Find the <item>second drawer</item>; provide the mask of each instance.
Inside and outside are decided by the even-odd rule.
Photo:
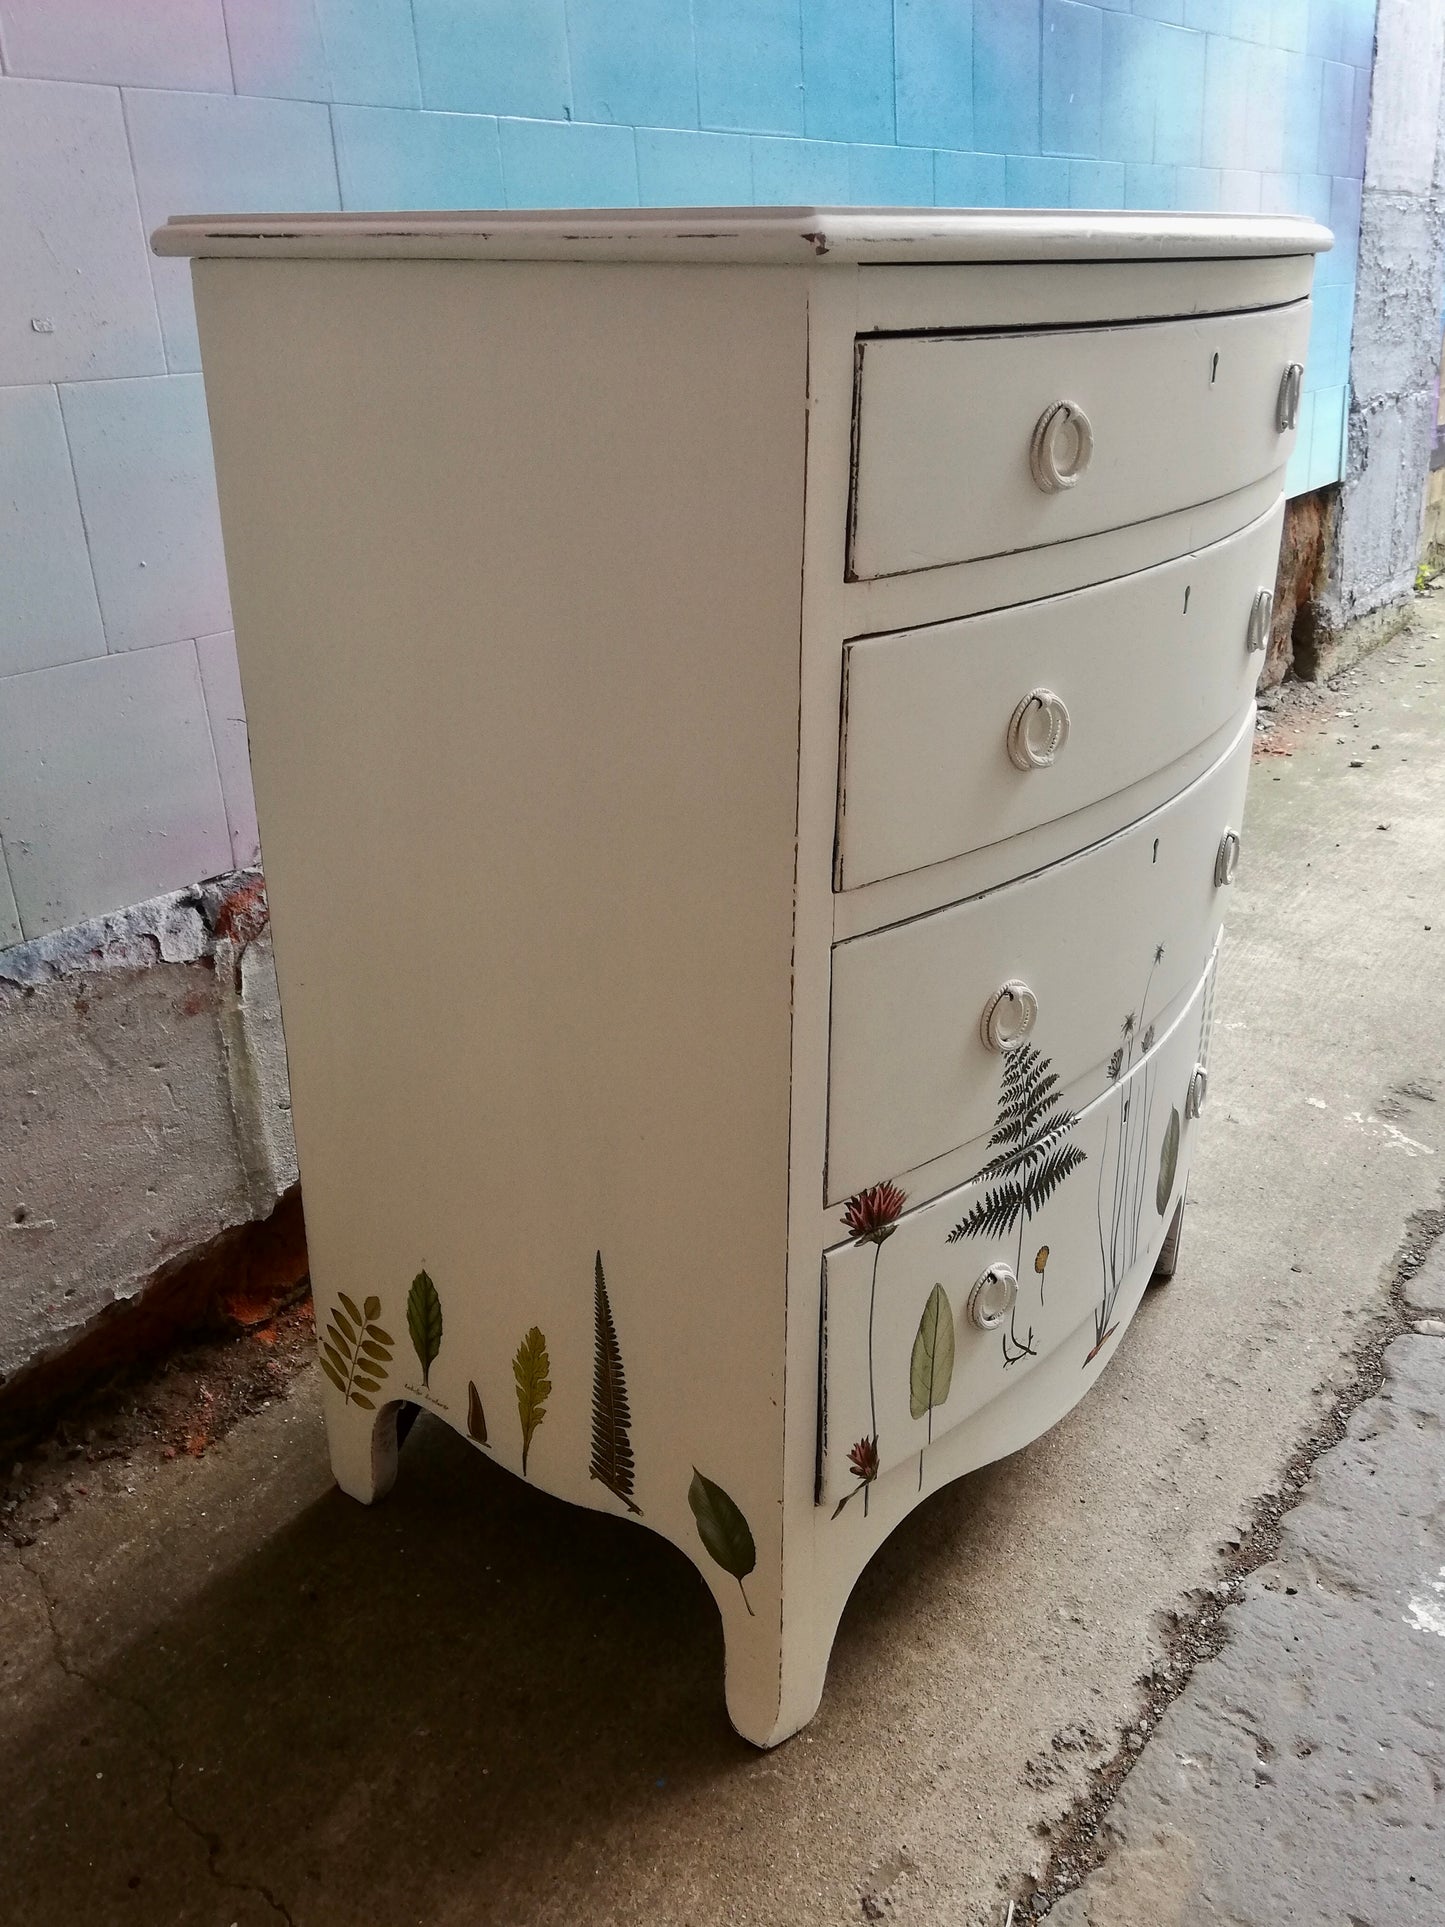
[[[1161,770],[1221,729],[1246,705],[1263,659],[1283,504],[1208,550],[1083,590],[928,628],[856,640],[846,647],[837,844],[837,886],[845,890],[951,858],[1067,815]]]
[[[1232,851],[1224,839],[1238,834],[1253,737],[1252,708],[1230,748],[1206,774],[1165,805],[1119,834],[1061,863],[950,908],[841,943],[833,951],[826,1202],[835,1203],[880,1180],[908,1173],[988,1131],[1004,1046],[1022,1034],[1043,1052],[1060,1091],[1086,1102],[1081,1080],[1106,1077],[1113,1051],[1124,1062],[1183,992],[1198,980],[1217,936]]]

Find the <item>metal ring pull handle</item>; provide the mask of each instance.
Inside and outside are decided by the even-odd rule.
[[[1022,1043],[1032,1031],[1038,1012],[1037,998],[1030,988],[1020,980],[1010,980],[1001,986],[989,999],[982,1014],[980,1026],[981,1036],[986,1047],[1002,1054]]]
[[[1017,704],[1011,716],[1006,735],[1006,746],[1011,761],[1018,769],[1026,771],[1050,766],[1067,742],[1070,728],[1069,711],[1061,698],[1048,688],[1035,688]]]
[[[1304,367],[1296,362],[1290,362],[1281,379],[1277,408],[1277,428],[1280,433],[1286,433],[1297,427]]]
[[[1274,598],[1272,591],[1266,588],[1260,588],[1255,595],[1251,608],[1247,629],[1247,649],[1249,653],[1264,651],[1269,643],[1272,623]]]
[[[1233,830],[1224,832],[1217,850],[1214,872],[1215,887],[1224,887],[1232,884],[1236,876],[1241,849],[1241,838]]]
[[[1190,1080],[1186,1096],[1186,1116],[1190,1119],[1198,1119],[1206,1101],[1208,1089],[1208,1072],[1202,1064],[1196,1066]]]
[[[998,1328],[1010,1314],[1017,1300],[1018,1282],[1013,1270],[1005,1263],[1000,1262],[988,1268],[975,1283],[970,1292],[967,1303],[968,1315],[975,1327],[986,1331]]]
[[[1061,399],[1050,405],[1039,417],[1032,434],[1029,457],[1032,476],[1039,489],[1047,493],[1059,492],[1073,486],[1089,466],[1093,450],[1093,431],[1087,415],[1076,403]]]

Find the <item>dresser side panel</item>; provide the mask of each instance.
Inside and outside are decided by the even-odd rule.
[[[198,302],[318,1296],[378,1294],[398,1355],[385,1395],[415,1397],[423,1376],[404,1323],[407,1286],[423,1266],[437,1286],[446,1326],[422,1401],[461,1426],[475,1384],[498,1459],[520,1471],[522,1441],[512,1356],[532,1326],[546,1336],[552,1392],[530,1445],[528,1475],[563,1497],[623,1510],[589,1473],[595,1348],[594,1254],[600,1250],[626,1379],[642,1519],[690,1550],[746,1638],[737,1582],[705,1555],[687,1497],[694,1464],[745,1509],[757,1546],[755,1593],[777,1636],[806,357],[803,279],[785,270],[458,262],[199,262]]]

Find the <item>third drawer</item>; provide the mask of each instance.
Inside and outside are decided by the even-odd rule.
[[[1249,701],[1267,643],[1283,503],[1210,548],[1142,572],[1066,594],[925,628],[855,640],[846,647],[835,883],[845,890],[952,858],[1068,815],[1160,771],[1223,728]]]
[[[1107,1084],[1114,1051],[1122,1065],[1148,1029],[1169,1018],[1178,999],[1198,981],[1215,942],[1235,861],[1253,734],[1252,707],[1229,749],[1205,774],[1166,804],[1109,839],[1039,872],[948,908],[838,944],[833,950],[828,1119],[827,1202],[837,1202],[880,1180],[913,1172],[987,1132],[997,1096],[1003,1045],[1022,1034],[1046,1061],[1043,1070],[1077,1110]]]

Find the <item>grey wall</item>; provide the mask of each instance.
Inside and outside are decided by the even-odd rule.
[[[1445,119],[1442,115],[1442,81],[1445,77],[1445,9],[1438,0],[1380,0],[1363,190],[1345,475],[1339,528],[1322,619],[1327,630],[1387,613],[1410,593],[1419,558],[1425,488],[1434,433],[1445,261]]]

